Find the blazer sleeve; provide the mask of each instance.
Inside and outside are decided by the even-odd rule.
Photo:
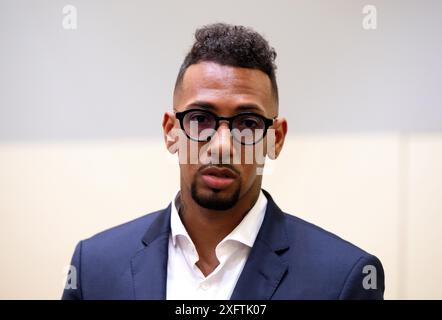
[[[362,257],[356,262],[346,279],[342,290],[338,299],[345,300],[383,300],[384,290],[385,290],[384,275],[384,271],[380,261],[377,257],[369,255]]]
[[[83,244],[81,240],[77,245],[74,252],[71,262],[70,268],[68,274],[67,280],[65,286],[62,296],[62,300],[83,300],[82,294],[81,281],[81,264],[82,246]]]

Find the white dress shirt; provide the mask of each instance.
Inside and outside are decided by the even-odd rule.
[[[267,199],[261,190],[256,202],[237,227],[218,244],[215,251],[219,264],[206,278],[196,264],[199,259],[197,251],[193,242],[185,228],[178,213],[175,201],[178,192],[171,203],[171,233],[169,239],[168,251],[167,284],[166,296],[168,300],[186,299],[191,300],[226,300],[230,298],[253,245],[264,218],[267,205]]]

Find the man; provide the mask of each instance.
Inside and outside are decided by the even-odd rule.
[[[269,193],[261,189],[263,157],[277,158],[282,149],[287,131],[287,121],[278,115],[278,94],[274,62],[276,54],[263,37],[249,28],[224,24],[212,24],[198,29],[195,35],[196,41],[184,60],[177,78],[174,93],[174,112],[166,112],[162,123],[166,145],[170,152],[178,154],[180,159],[180,189],[167,208],[147,215],[84,240],[77,245],[72,262],[75,277],[71,277],[63,294],[63,299],[383,299],[384,277],[382,265],[377,258],[332,234],[298,218],[282,212],[275,203]]]

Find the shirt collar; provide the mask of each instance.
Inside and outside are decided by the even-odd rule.
[[[230,240],[239,242],[251,248],[254,243],[264,218],[267,205],[267,199],[261,190],[257,200],[255,203],[236,228],[220,242],[220,244]],[[179,235],[184,236],[191,243],[193,243],[187,231],[184,226],[178,213],[179,211],[179,204],[177,200],[179,195],[179,190],[173,198],[171,208],[171,228],[172,244],[176,247],[176,240]]]
[[[173,246],[176,246],[176,238],[180,235],[185,237],[191,244],[192,242],[190,236],[189,236],[187,231],[184,226],[179,215],[179,209],[180,205],[178,200],[180,192],[181,191],[178,191],[173,198],[171,206],[171,230],[172,240]]]

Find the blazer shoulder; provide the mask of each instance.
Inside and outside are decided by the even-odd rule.
[[[324,252],[329,252],[329,255],[335,256],[346,256],[349,258],[358,259],[362,257],[368,257],[372,255],[359,247],[335,234],[307,221],[288,213],[283,213],[286,221],[287,233],[292,244],[296,245],[300,244],[305,246],[306,244],[311,249],[320,250]]]
[[[102,255],[112,252],[111,256],[115,256],[117,253],[122,252],[132,253],[142,248],[142,240],[143,236],[152,224],[161,214],[165,214],[168,208],[160,210],[145,215],[103,231],[96,234],[89,238],[82,240],[83,248],[88,252],[94,252],[94,254]]]
[[[287,283],[297,283],[300,288],[300,297],[307,299],[320,297],[326,299],[382,299],[385,287],[384,282],[384,272],[382,264],[378,258],[335,234],[302,219],[287,213],[283,213],[285,222],[286,232],[290,248],[284,255],[290,270]],[[299,279],[315,279],[314,283],[306,281],[305,287],[299,283]],[[370,277],[375,279],[373,288],[369,285],[373,283],[366,283]]]
[[[79,290],[65,290],[63,294],[63,299],[99,299],[113,297],[117,299],[131,297],[132,287],[130,286],[131,282],[131,276],[130,261],[137,253],[145,247],[143,243],[143,237],[150,228],[154,225],[156,221],[165,219],[157,219],[163,215],[167,215],[168,208],[150,213],[133,220],[101,232],[87,239],[80,241],[75,250],[71,264],[76,268],[78,276],[77,283]]]

